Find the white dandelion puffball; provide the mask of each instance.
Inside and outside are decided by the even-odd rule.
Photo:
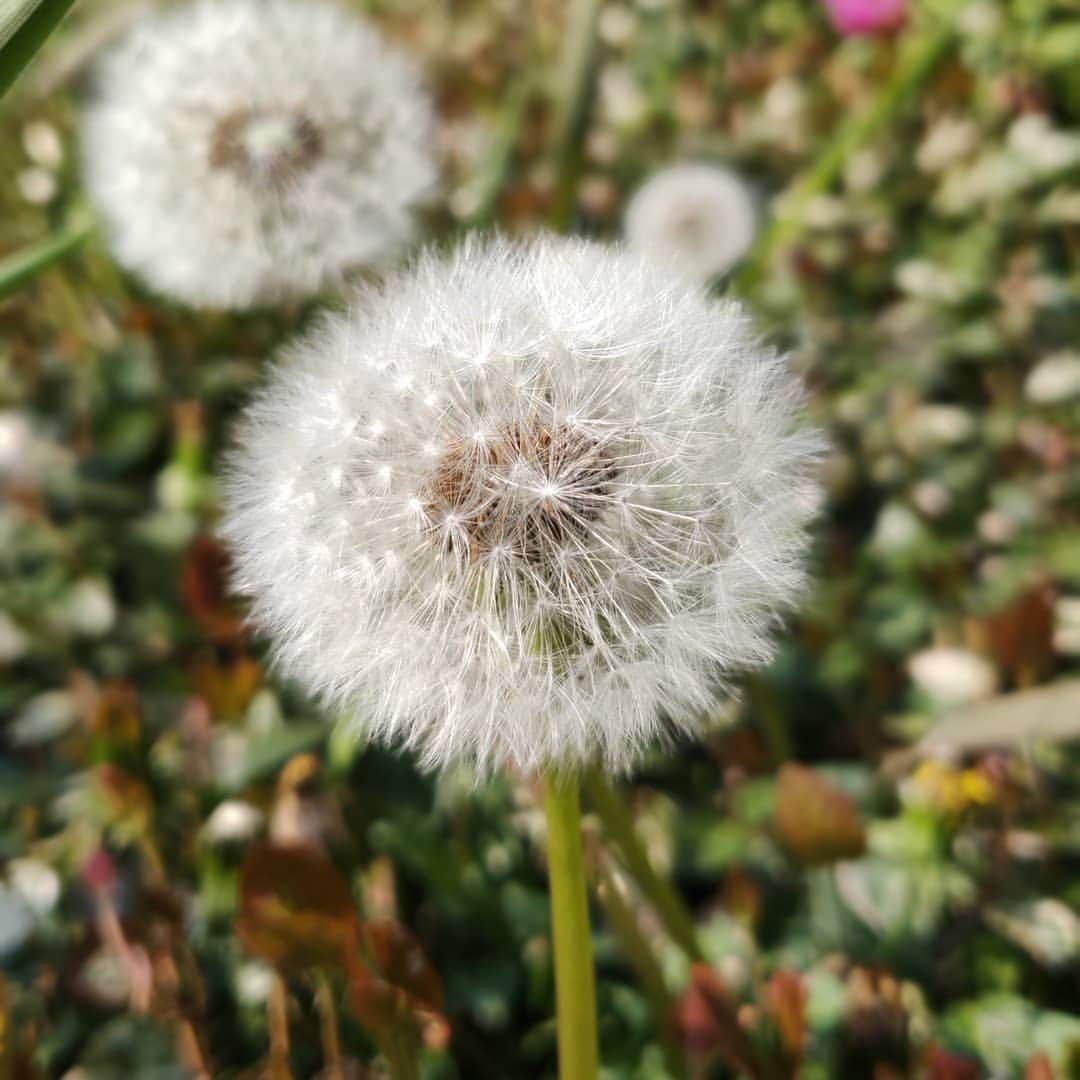
[[[278,662],[334,706],[353,709],[375,738],[414,749],[426,768],[466,760],[485,770],[508,763],[526,769],[599,762],[616,771],[627,768],[654,737],[692,729],[736,670],[768,661],[779,616],[802,592],[806,525],[817,511],[819,435],[795,428],[803,394],[781,357],[757,340],[738,304],[708,300],[703,289],[637,255],[584,242],[542,237],[520,246],[504,241],[469,241],[446,259],[428,253],[411,269],[366,292],[350,315],[333,316],[295,349],[245,416],[227,480],[224,534],[233,547],[239,589],[253,597],[252,619],[274,642]]]
[[[96,93],[82,121],[85,183],[107,226],[112,250],[119,261],[157,290],[195,306],[234,308],[315,292],[353,267],[381,265],[398,253],[413,237],[417,208],[429,197],[435,182],[432,108],[410,63],[355,17],[322,0],[197,0],[193,5],[161,13],[139,24],[101,64]]]
[[[656,260],[669,263],[691,278],[705,280],[729,271],[745,256],[753,244],[758,229],[758,214],[754,195],[743,179],[733,171],[723,166],[698,163],[684,163],[665,168],[652,175],[634,194],[627,205],[624,220],[624,235],[630,246]]]

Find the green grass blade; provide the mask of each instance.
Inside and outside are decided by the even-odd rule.
[[[92,232],[96,224],[94,218],[86,211],[74,216],[62,230],[45,239],[0,259],[0,299],[12,293],[43,270],[60,261],[79,246]]]
[[[74,4],[74,0],[16,0],[15,6],[0,13],[0,96],[6,93],[48,37]]]

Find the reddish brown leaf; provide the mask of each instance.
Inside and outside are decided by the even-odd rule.
[[[737,1006],[720,978],[708,964],[696,963],[691,967],[690,982],[673,1007],[671,1021],[676,1036],[691,1063],[701,1070],[720,1056],[739,1072],[756,1075],[754,1046],[739,1022]]]
[[[81,872],[82,877],[87,886],[93,891],[109,894],[115,887],[117,879],[116,864],[110,855],[102,848],[96,848],[83,865]]]
[[[348,997],[351,1008],[361,1023],[378,1037],[402,1028],[416,1032],[430,1047],[443,1047],[449,1041],[450,1027],[442,1014],[443,994],[442,981],[413,934],[399,922],[387,919],[366,922],[361,925],[357,949],[350,954],[348,966]]]
[[[249,952],[282,968],[291,969],[343,965],[354,950],[360,930],[359,921],[349,886],[324,857],[306,848],[286,848],[263,843],[250,850],[245,860],[240,879],[240,912],[237,923],[237,934]]]
[[[220,664],[205,658],[196,662],[194,669],[194,680],[199,693],[207,703],[214,718],[220,720],[235,720],[243,716],[262,680],[262,668],[257,662],[245,656],[241,656],[227,664]]]
[[[121,822],[143,834],[149,829],[154,807],[153,797],[146,785],[115,764],[107,762],[97,767],[96,778],[112,821]]]
[[[735,867],[725,875],[721,899],[724,908],[735,918],[749,927],[753,928],[760,918],[762,906],[762,890],[752,877],[739,867]]]
[[[1036,680],[1047,671],[1053,662],[1054,605],[1055,597],[1053,589],[1044,583],[1026,591],[1005,608],[981,620],[978,625],[995,660],[1016,682],[1026,685]]]
[[[112,683],[97,696],[91,719],[92,730],[112,743],[117,744],[137,742],[140,733],[141,719],[138,695],[134,687],[127,683]]]
[[[910,1057],[909,1020],[902,996],[901,984],[889,971],[855,967],[849,972],[846,982],[842,1032],[841,1075],[865,1075],[883,1067],[896,1067],[904,1076]]]
[[[1024,1080],[1055,1080],[1055,1072],[1049,1056],[1044,1052],[1039,1052],[1028,1061],[1025,1069]]]
[[[976,1060],[947,1051],[932,1044],[926,1051],[923,1057],[923,1071],[921,1075],[924,1080],[981,1080],[982,1074],[979,1064]]]
[[[229,560],[227,552],[219,542],[210,536],[201,535],[192,542],[185,553],[182,572],[182,593],[186,609],[211,640],[218,643],[229,643],[241,640],[245,634],[244,621],[238,605],[228,592]]]
[[[802,1059],[808,1034],[806,1013],[807,999],[807,990],[800,976],[794,971],[783,969],[774,973],[766,989],[766,1010],[778,1030],[787,1056],[797,1062]]]
[[[846,793],[812,769],[801,765],[788,763],[781,768],[777,782],[774,827],[778,838],[790,855],[803,865],[819,865],[860,856],[865,851],[865,833],[855,804]]]

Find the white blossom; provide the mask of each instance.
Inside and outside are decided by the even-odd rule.
[[[0,958],[16,951],[33,933],[35,922],[33,911],[19,892],[0,882]]]
[[[886,557],[902,554],[926,539],[926,530],[914,512],[904,504],[897,502],[887,502],[878,514],[869,543],[870,549]]]
[[[75,724],[77,713],[74,696],[66,690],[51,690],[39,693],[27,701],[7,728],[8,736],[13,745],[21,747],[41,745],[65,734]]]
[[[25,201],[34,205],[43,205],[53,201],[58,191],[58,184],[55,174],[48,170],[34,166],[21,170],[16,177],[16,184]]]
[[[362,22],[325,0],[198,0],[193,4],[142,21],[104,61],[83,123],[84,171],[89,192],[105,221],[117,260],[160,291],[197,306],[236,307],[317,291],[352,267],[381,265],[398,253],[414,234],[417,207],[429,196],[435,180],[432,110],[410,63]]]
[[[0,410],[0,480],[16,480],[25,479],[31,471],[31,462],[34,444],[34,433],[29,420],[23,413],[12,409]]]
[[[941,646],[924,649],[908,660],[908,672],[915,685],[934,705],[942,708],[957,707],[992,696],[997,687],[998,679],[996,669],[987,659],[967,649]]]
[[[44,918],[54,910],[61,894],[61,880],[56,870],[46,862],[30,857],[12,859],[7,868],[8,880],[14,891],[20,895],[37,918]]]
[[[967,157],[978,148],[980,133],[978,126],[967,116],[950,114],[940,118],[928,129],[916,152],[916,163],[921,171],[932,174],[938,173]]]
[[[1080,656],[1080,596],[1064,596],[1056,600],[1054,607],[1054,621],[1053,644],[1055,651],[1061,655]]]
[[[218,803],[203,825],[203,835],[212,844],[223,844],[241,842],[252,839],[263,825],[264,815],[258,808],[247,802],[237,799],[231,799]]]
[[[276,979],[274,969],[259,960],[243,962],[236,970],[235,979],[237,997],[242,1004],[250,1008],[263,1007],[273,991]]]
[[[972,413],[963,407],[938,403],[926,403],[918,406],[903,416],[897,424],[895,441],[908,453],[916,457],[929,455],[946,448],[968,442],[977,432],[977,422]]]
[[[624,230],[627,241],[634,248],[659,261],[667,262],[691,277],[704,280],[729,271],[749,250],[756,235],[758,218],[754,195],[741,176],[726,167],[701,163],[683,163],[663,169],[649,178],[632,197],[626,209]]]
[[[918,298],[945,304],[960,303],[971,295],[975,288],[975,284],[968,275],[945,267],[924,258],[908,259],[898,266],[894,275],[897,286],[905,293]]]
[[[29,650],[31,643],[29,636],[7,612],[0,610],[0,664],[12,663],[20,658]]]
[[[525,769],[597,760],[624,769],[655,736],[692,729],[738,669],[768,661],[779,616],[801,596],[806,527],[818,502],[819,435],[795,427],[803,393],[781,357],[758,341],[737,303],[709,300],[701,288],[635,254],[584,242],[541,237],[527,244],[469,241],[446,259],[425,254],[414,268],[366,291],[350,315],[329,316],[319,331],[297,345],[245,416],[227,480],[224,534],[233,546],[240,588],[253,597],[252,620],[272,638],[279,662],[335,707],[353,709],[376,738],[413,748],[427,767],[468,760],[484,769],[510,762]]]
[[[1024,384],[1024,393],[1028,400],[1036,404],[1045,405],[1059,404],[1080,397],[1080,353],[1071,351],[1061,351],[1046,356],[1029,372]]]
[[[103,579],[85,578],[76,582],[71,586],[58,615],[63,624],[76,636],[91,638],[102,637],[112,629],[116,618],[116,606],[109,583]]]
[[[51,123],[41,120],[35,120],[27,123],[22,130],[22,143],[27,156],[37,165],[50,170],[57,170],[63,162],[64,154],[63,144],[57,130]]]

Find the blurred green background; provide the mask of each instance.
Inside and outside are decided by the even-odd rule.
[[[653,758],[622,786],[644,849],[690,907],[703,960],[690,963],[597,816],[587,819],[606,1077],[1080,1078],[1080,163],[1080,5],[1074,0],[933,0],[890,35],[844,37],[812,0],[605,0],[597,9],[567,140],[558,133],[568,6],[554,0],[392,0],[356,5],[421,62],[438,101],[443,191],[425,234],[443,243],[470,226],[528,232],[559,216],[577,233],[616,238],[627,197],[653,170],[678,160],[719,160],[741,171],[766,207],[757,254],[717,290],[742,296],[811,384],[813,417],[829,431],[828,506],[814,552],[815,589],[775,662],[711,719],[707,738]],[[92,237],[0,300],[0,1076],[379,1076],[387,1029],[421,1038],[423,1076],[480,1079],[554,1076],[555,1050],[542,810],[529,777],[421,776],[408,759],[366,745],[265,669],[265,652],[224,592],[225,555],[215,538],[217,463],[233,420],[281,343],[308,323],[320,302],[235,316],[189,311],[143,291]],[[102,44],[154,3],[82,0],[0,105],[0,260],[63,230],[81,205],[76,114],[86,70]],[[334,936],[339,878],[364,916],[395,931],[364,944],[386,981],[378,991],[318,953]],[[315,882],[310,895],[281,900],[312,921],[264,927],[251,862],[243,891],[239,872],[255,849],[266,881]],[[317,850],[337,869],[328,884],[301,861]],[[297,859],[253,846],[268,836]]]

